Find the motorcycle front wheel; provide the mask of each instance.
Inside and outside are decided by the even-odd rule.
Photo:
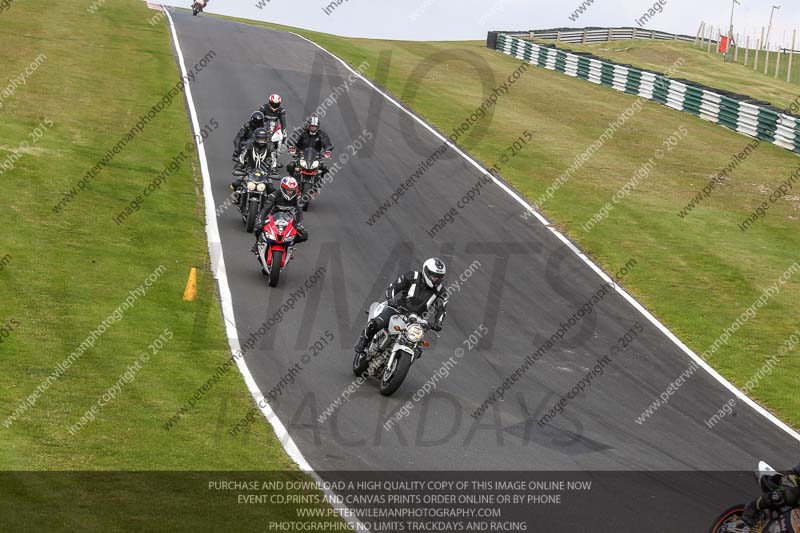
[[[410,354],[402,351],[397,351],[394,361],[391,367],[387,365],[382,377],[380,385],[380,393],[385,396],[391,396],[401,385],[406,377],[412,363]]]
[[[255,227],[256,223],[256,219],[258,214],[259,208],[259,202],[254,199],[249,202],[248,209],[246,225],[246,230],[248,233],[252,233]]]
[[[728,509],[721,513],[712,526],[709,533],[727,533],[729,530],[729,526],[739,521],[745,508],[745,505],[739,504]],[[760,522],[749,529],[749,533],[761,533],[764,531],[763,527],[764,525],[762,519]]]
[[[272,259],[271,268],[269,272],[269,286],[273,287],[277,286],[279,280],[281,269],[281,265],[283,257],[283,251],[273,251],[272,255]]]
[[[303,211],[307,211],[311,201],[311,194],[312,188],[310,183],[302,180],[301,184],[302,192],[302,196],[304,200],[302,207]]]
[[[356,353],[353,362],[352,366],[355,377],[363,377],[366,373],[368,366],[368,361],[365,353]]]

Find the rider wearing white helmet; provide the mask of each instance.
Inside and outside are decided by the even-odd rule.
[[[421,315],[433,312],[433,319],[429,321],[434,331],[441,331],[446,312],[447,298],[443,285],[446,273],[446,266],[440,258],[431,258],[425,261],[421,271],[411,271],[401,276],[387,287],[385,294],[387,301],[387,307],[375,318],[370,321],[356,344],[355,349],[356,353],[363,353],[369,345],[375,334],[389,324],[390,318],[401,310]]]
[[[741,518],[746,525],[753,526],[758,515],[762,512],[769,509],[780,509],[785,507],[794,508],[800,508],[800,463],[794,466],[790,474],[782,474],[774,470],[765,463],[760,463],[757,475],[763,495],[747,504]]]

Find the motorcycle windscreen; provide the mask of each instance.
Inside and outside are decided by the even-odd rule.
[[[399,326],[401,330],[406,328],[406,322],[402,316],[402,315],[397,314],[392,316],[389,323],[389,329],[391,334],[396,334],[395,326]]]

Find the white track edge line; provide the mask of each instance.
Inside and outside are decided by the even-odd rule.
[[[201,130],[189,82],[184,87],[200,163],[202,177],[208,242],[213,271],[218,284],[222,311],[225,321],[226,333],[231,352],[234,356],[241,351],[235,319],[231,294],[226,272],[220,235],[214,205],[210,174],[203,142],[197,142]],[[305,458],[279,418],[265,399],[264,394],[259,388],[248,367],[243,356],[236,358],[238,368],[254,401],[270,424],[284,449],[289,456],[302,470],[316,481],[325,494],[329,496],[328,501],[340,516],[344,520],[356,531],[369,533],[350,509],[343,505],[331,490],[324,488],[322,479]],[[188,76],[175,25],[170,13],[166,10],[183,79],[187,80]]]
[[[482,166],[429,125],[422,119],[402,105],[375,85],[364,76],[352,68],[343,60],[320,45],[303,36],[293,32],[288,32],[305,40],[327,53],[342,64],[351,72],[384,97],[427,129],[436,137],[443,141],[466,160],[479,170],[488,176],[523,207],[532,214],[585,263],[605,281],[612,281],[609,276],[574,244],[557,230],[551,226],[547,219],[538,212],[515,192],[489,172]],[[752,399],[721,375],[686,345],[663,324],[635,299],[617,284],[613,283],[616,291],[685,353],[701,367],[733,394],[779,428],[800,442],[800,434]]]

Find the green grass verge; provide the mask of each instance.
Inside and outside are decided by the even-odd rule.
[[[791,194],[772,206],[765,218],[744,234],[737,226],[775,187],[790,177],[800,160],[790,152],[765,142],[727,180],[685,220],[676,214],[751,139],[692,116],[649,102],[540,209],[609,272],[614,272],[633,256],[640,262],[624,282],[627,289],[697,353],[702,353],[797,259],[800,246],[800,195]],[[488,132],[482,142],[464,145],[472,154],[491,167],[525,129],[537,139],[503,167],[502,176],[529,199],[536,199],[635,101],[635,97],[540,68],[531,68],[496,107],[492,120],[477,123]],[[374,80],[382,53],[391,53],[391,62],[382,84],[395,95],[406,95],[412,71],[421,61],[445,50],[467,54],[488,65],[499,84],[520,65],[516,60],[485,48],[480,42],[410,42],[348,38],[268,24],[263,25],[294,31],[316,42],[353,65],[370,62],[369,76]],[[708,360],[724,375],[742,388],[795,330],[800,292],[800,277],[796,276]],[[416,100],[403,102],[447,134],[473,112],[484,98],[473,67],[451,58],[439,64],[415,84]],[[800,396],[789,393],[800,385],[800,360],[793,351],[749,394],[795,427],[800,427]],[[608,218],[586,233],[581,227],[663,146],[662,142],[683,126],[689,130],[688,138],[666,155],[630,195],[615,207]]]
[[[230,369],[169,431],[163,425],[209,380],[229,356],[215,284],[208,266],[201,179],[195,154],[185,150],[194,143],[181,92],[59,213],[52,208],[180,79],[166,23],[151,25],[146,21],[155,14],[139,0],[117,0],[89,14],[84,3],[15,3],[1,14],[0,30],[7,52],[1,55],[0,160],[4,192],[0,197],[0,455],[0,471],[275,471],[260,478],[305,477],[288,457],[268,424],[260,417],[236,437],[227,432],[255,406],[237,369]],[[210,474],[159,478],[154,475],[81,478],[44,474],[0,474],[2,519],[13,530],[33,527],[99,530],[232,528],[236,524],[264,525],[263,519],[294,519],[293,509],[268,505],[237,505],[235,493],[207,490],[206,482],[228,477]],[[188,154],[176,170],[121,225],[112,221],[181,151]],[[105,332],[56,379],[49,380],[32,406],[9,417],[96,330]],[[199,268],[197,301],[181,301],[190,268]],[[155,271],[151,287],[127,309],[119,306]],[[94,404],[99,408],[81,430],[75,425]],[[149,346],[163,333],[167,343],[154,354]],[[117,384],[116,397],[99,400]],[[118,308],[107,329],[101,323]],[[120,378],[139,360],[141,365]]]
[[[744,65],[745,53],[744,49],[739,50],[738,62],[725,62],[719,53],[706,51],[706,47],[696,47],[693,43],[677,41],[654,41],[642,40],[618,41],[583,44],[563,43],[534,39],[539,44],[557,44],[557,47],[579,52],[588,52],[602,58],[659,72],[665,72],[682,57],[687,64],[671,77],[691,80],[708,86],[742,94],[771,103],[785,110],[800,93],[800,55],[793,58],[792,83],[787,83],[788,54],[782,56],[778,79],[775,78],[776,52],[770,53],[768,74],[763,74],[765,52],[759,52],[759,69],[754,71],[755,52],[751,49],[748,59],[748,67]]]
[[[184,470],[289,468],[293,465],[265,424],[254,424],[247,439],[227,434],[227,429],[250,409],[251,399],[237,370],[230,371],[171,431],[161,427],[213,374],[228,352],[213,278],[209,272],[198,164],[193,155],[120,226],[112,221],[192,139],[182,93],[172,102],[58,215],[51,209],[111,147],[179,81],[166,25],[150,26],[146,19],[155,13],[136,0],[109,3],[92,16],[79,4],[16,4],[4,14],[0,32],[15,52],[0,57],[0,71],[17,76],[40,53],[47,58],[3,106],[0,139],[0,161],[18,152],[14,170],[3,175],[6,191],[0,199],[0,254],[11,258],[0,274],[1,322],[13,318],[20,324],[0,345],[0,443],[0,468],[23,470],[83,469]],[[8,428],[2,423],[113,311],[161,265],[165,270],[152,287],[104,334]],[[167,327],[174,336],[91,422],[73,437],[68,430]],[[189,303],[181,301],[190,267],[199,267],[199,300]],[[45,119],[53,124],[36,144],[19,152],[20,143]]]

